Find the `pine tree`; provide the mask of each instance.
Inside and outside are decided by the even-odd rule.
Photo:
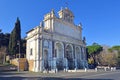
[[[14,29],[12,31],[10,36],[9,45],[9,54],[12,55],[17,55],[15,54],[19,53],[19,47],[17,43],[18,43],[18,40],[21,44],[21,27],[19,18],[17,18]]]

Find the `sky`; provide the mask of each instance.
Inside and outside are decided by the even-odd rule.
[[[43,19],[45,14],[49,13],[53,8],[57,16],[57,12],[62,8],[60,7],[68,7],[73,13],[75,17],[74,19],[74,23],[77,25],[80,23],[82,23],[83,27],[82,25],[83,30],[82,32],[82,36],[85,36],[86,38],[87,45],[90,45],[95,42],[101,45],[105,44],[106,45],[112,46],[116,45],[120,45],[120,23],[120,0],[0,0],[0,29],[2,29],[2,32],[6,33],[10,33],[13,30],[17,17],[19,17],[21,24],[21,32],[22,38],[26,37],[26,32],[35,27],[38,26]]]

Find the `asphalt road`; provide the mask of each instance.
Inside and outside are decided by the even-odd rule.
[[[55,73],[48,73],[48,74],[29,72],[0,72],[0,80],[120,80],[120,71],[110,71],[104,72],[106,71],[102,71],[100,72],[75,72],[67,73],[63,72]]]

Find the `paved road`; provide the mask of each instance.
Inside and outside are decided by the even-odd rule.
[[[47,74],[40,73],[28,72],[19,72],[21,73],[15,72],[0,72],[0,80],[120,80],[120,71],[109,71],[105,72],[104,71],[100,72],[78,72],[70,73],[60,72],[55,74],[53,73],[49,74],[51,73]]]

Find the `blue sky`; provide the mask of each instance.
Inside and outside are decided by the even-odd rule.
[[[86,37],[87,45],[89,45],[93,43],[94,42],[96,42],[102,45],[102,44],[111,45],[109,46],[116,45],[120,45],[120,34],[119,36],[120,28],[120,0],[0,0],[0,30],[1,28],[4,33],[10,33],[14,27],[14,23],[15,23],[17,17],[19,17],[21,22],[22,37],[24,37],[26,36],[26,32],[38,25],[39,25],[40,21],[42,21],[45,14],[51,11],[51,9],[54,9],[56,13],[62,8],[60,7],[66,7],[66,6],[73,12],[75,17],[74,22],[75,24],[79,24],[81,22],[83,26],[83,33],[82,35]],[[65,4],[67,1],[68,5]]]

